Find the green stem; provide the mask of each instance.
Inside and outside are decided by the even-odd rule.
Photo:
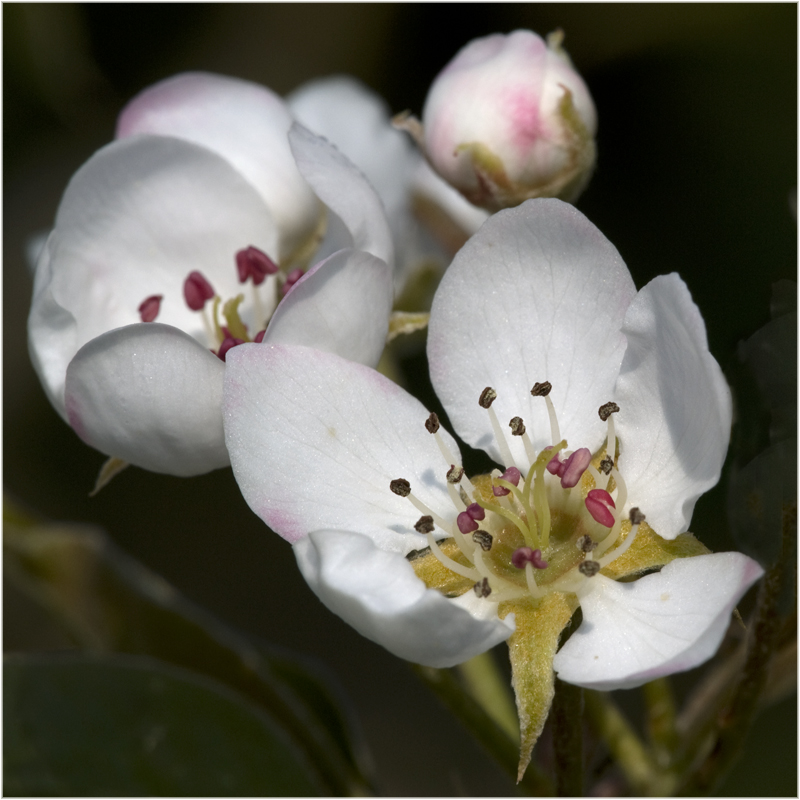
[[[510,691],[510,683],[500,673],[492,653],[488,651],[474,657],[457,668],[465,683],[470,694],[511,740],[519,742],[519,727],[515,704]]]
[[[760,697],[765,687],[779,626],[776,606],[780,592],[783,566],[780,562],[766,574],[760,587],[743,666],[731,700],[716,719],[716,739],[709,754],[681,786],[680,794],[685,796],[710,794],[726,774],[740,753],[747,733],[758,709]]]
[[[671,755],[679,745],[679,739],[676,724],[676,708],[671,686],[667,678],[660,678],[642,686],[647,710],[647,724],[648,734],[653,747],[655,757],[661,768],[666,768],[670,765]]]
[[[674,781],[671,776],[661,771],[649,751],[641,741],[631,726],[607,694],[588,690],[585,694],[585,705],[590,721],[600,737],[604,740],[612,755],[623,771],[634,794],[649,796],[669,796],[674,788]]]
[[[555,694],[550,714],[553,727],[553,742],[555,761],[556,792],[559,797],[583,797],[583,775],[584,771],[583,752],[583,692],[581,688],[556,679]]]
[[[519,749],[518,742],[508,736],[484,709],[463,686],[453,670],[431,668],[411,664],[412,668],[418,676],[437,696],[452,713],[456,716],[509,775],[516,781],[519,758]],[[520,788],[534,796],[553,796],[553,786],[549,779],[538,770],[532,763],[519,784]]]

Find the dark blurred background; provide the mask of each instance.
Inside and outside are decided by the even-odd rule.
[[[578,206],[619,249],[639,287],[661,272],[680,271],[706,319],[710,346],[737,391],[742,379],[735,346],[768,321],[772,282],[796,276],[797,10],[796,4],[408,4],[114,4],[4,4],[4,235],[3,239],[4,483],[13,499],[53,519],[89,522],[102,526],[116,543],[229,624],[325,662],[353,701],[376,763],[380,790],[387,795],[505,795],[514,787],[400,661],[358,635],[318,603],[299,576],[290,547],[264,527],[245,505],[228,468],[196,479],[178,479],[129,468],[95,498],[87,497],[104,457],[84,445],[51,409],[28,361],[25,328],[32,283],[24,255],[28,238],[52,225],[59,198],[71,174],[113,135],[115,116],[130,97],[150,83],[183,70],[208,70],[261,82],[282,94],[319,75],[350,72],[384,96],[395,113],[408,108],[419,115],[429,82],[464,43],[477,36],[527,27],[541,34],[563,27],[566,47],[593,94],[599,113],[598,170]],[[721,789],[720,795],[796,795],[796,699],[792,696],[765,712],[748,738],[745,756]],[[53,649],[64,642],[36,608],[5,583],[5,649]],[[732,460],[746,460],[766,444],[765,416],[743,385],[738,400]],[[726,523],[724,482],[699,502],[692,528],[713,550],[734,549]],[[405,361],[409,381],[425,381],[421,358]]]

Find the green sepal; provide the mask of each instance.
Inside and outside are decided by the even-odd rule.
[[[675,559],[709,554],[711,551],[690,533],[683,533],[672,540],[664,540],[643,521],[631,547],[602,570],[601,574],[613,579],[618,580],[637,575],[645,571],[662,567]],[[630,531],[630,523],[626,521],[623,525],[623,532]]]
[[[415,571],[416,575],[424,582],[427,588],[438,589],[445,597],[458,597],[474,586],[475,581],[455,573],[449,569],[427,548],[424,549],[410,552],[407,557]],[[447,556],[458,563],[468,567],[472,566],[463,555],[455,540],[451,538],[438,542],[441,551]]]
[[[561,633],[568,624],[578,604],[574,595],[553,591],[540,599],[529,598],[501,604],[499,611],[502,618],[512,611],[515,615],[516,630],[508,640],[509,652],[512,671],[512,683],[515,693],[520,726],[520,754],[517,781],[521,780],[531,759],[533,747],[541,734],[553,700],[555,675],[553,669],[553,660],[557,650]]]

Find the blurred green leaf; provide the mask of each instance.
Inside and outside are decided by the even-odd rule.
[[[793,580],[795,559],[792,551],[796,540],[797,475],[797,284],[783,279],[772,285],[771,320],[740,345],[737,353],[753,374],[764,406],[770,415],[769,445],[742,467],[732,469],[728,490],[728,513],[732,533],[739,548],[769,569],[782,558],[785,573],[777,608],[782,613],[787,613],[794,603]]]
[[[5,514],[4,565],[10,578],[63,623],[79,645],[94,652],[141,654],[193,670],[230,686],[269,713],[305,754],[330,795],[368,794],[372,788],[366,776],[364,746],[356,735],[351,717],[343,707],[343,699],[330,683],[330,679],[315,666],[251,640],[185,599],[166,581],[116,548],[101,530],[81,525],[33,525],[12,511]]]
[[[263,713],[217,682],[146,657],[70,655],[66,656],[18,655],[6,657],[4,665],[4,795],[38,796],[304,796],[320,794],[307,768],[278,726]]]

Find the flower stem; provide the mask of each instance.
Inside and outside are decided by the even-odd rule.
[[[489,716],[493,719],[509,738],[515,741],[519,741],[519,727],[515,705],[508,680],[501,676],[491,650],[474,657],[457,668],[466,684],[468,691]]]
[[[508,774],[516,781],[519,758],[519,748],[518,741],[509,737],[504,731],[464,687],[453,669],[437,669],[416,665],[411,665],[415,673],[439,698],[450,711],[455,715]],[[518,787],[535,796],[553,796],[553,786],[549,779],[538,770],[534,764],[530,764]]]
[[[583,776],[584,772],[583,749],[583,692],[581,688],[556,679],[555,693],[550,718],[553,725],[553,741],[555,761],[556,794],[560,797],[583,797]]]
[[[651,754],[611,699],[608,694],[588,690],[585,694],[585,705],[588,717],[599,736],[604,740],[612,755],[623,771],[634,795],[655,796],[671,795],[674,788],[674,779],[660,770]]]
[[[647,709],[647,727],[650,740],[654,750],[654,755],[661,768],[669,767],[671,760],[671,756],[679,744],[679,740],[676,724],[676,708],[671,686],[667,678],[659,678],[643,686],[642,688]]]
[[[714,741],[707,756],[682,784],[678,793],[684,796],[711,793],[727,773],[740,753],[747,733],[756,715],[761,695],[765,687],[779,631],[780,621],[777,610],[784,572],[783,559],[779,559],[777,564],[767,572],[759,588],[755,609],[748,636],[743,665],[730,700],[715,717]],[[784,551],[789,549],[789,537],[786,528],[793,528],[784,524]]]

